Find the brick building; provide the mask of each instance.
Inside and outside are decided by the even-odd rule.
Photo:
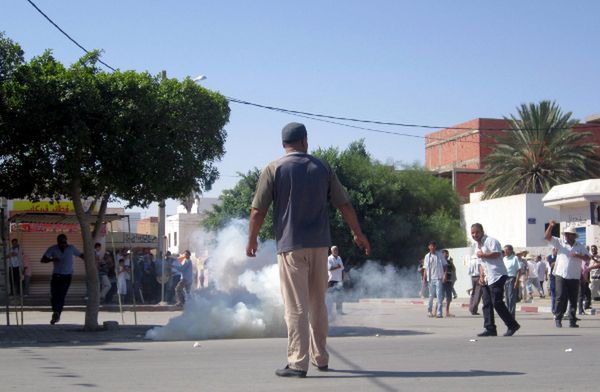
[[[426,135],[425,146],[425,164],[426,168],[437,173],[438,175],[449,179],[463,201],[468,201],[470,192],[482,191],[483,186],[473,187],[473,183],[481,177],[485,170],[483,161],[492,152],[494,141],[494,136],[501,133],[508,128],[508,122],[503,119],[477,118],[466,122]],[[573,129],[576,131],[592,132],[591,140],[600,146],[600,114],[586,117],[586,121]]]
[[[157,217],[147,217],[149,218],[140,219],[137,224],[137,234],[143,234],[155,236],[158,236],[158,232],[159,218]]]

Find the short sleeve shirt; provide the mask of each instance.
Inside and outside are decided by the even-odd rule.
[[[444,276],[444,268],[447,267],[447,262],[444,256],[441,251],[436,251],[434,254],[428,253],[424,256],[424,265],[427,281],[429,281],[437,279],[441,280]]]
[[[328,280],[330,281],[341,282],[343,279],[343,274],[342,274],[344,266],[342,260],[340,256],[335,257],[331,254],[328,258]],[[332,271],[330,269],[337,266],[341,266],[341,268],[336,269]]]
[[[73,257],[76,256],[80,257],[84,255],[75,246],[71,245],[67,246],[63,252],[57,244],[48,248],[45,253],[44,256],[51,258],[59,259],[59,261],[53,263],[53,273],[69,275],[73,273]]]
[[[573,253],[577,253],[583,255],[589,255],[588,251],[582,244],[575,242],[573,246],[569,245],[565,240],[553,236],[548,243],[557,249],[557,255],[553,273],[555,276],[559,276],[565,279],[580,279],[582,270],[581,265],[581,259],[572,256]]]
[[[327,164],[319,159],[309,154],[298,152],[289,153],[265,167],[261,173],[252,205],[256,209],[267,210],[273,202],[273,223],[277,245],[277,253],[283,253],[297,249],[330,246],[329,202],[336,208],[350,201],[348,195],[335,174]]]
[[[504,264],[507,270],[507,276],[512,277],[516,277],[520,269],[520,264],[517,256],[513,254],[512,256],[505,256],[503,259]]]
[[[507,276],[507,270],[501,255],[502,249],[500,243],[495,239],[486,235],[482,239],[482,245],[480,249],[484,253],[498,253],[499,255],[494,258],[483,258],[482,262],[485,272],[485,276],[487,284],[492,284],[499,280],[503,276]]]

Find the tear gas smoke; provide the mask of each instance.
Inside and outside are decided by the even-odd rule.
[[[210,257],[207,266],[211,283],[214,287],[188,295],[182,314],[173,318],[163,327],[157,327],[147,331],[146,338],[158,340],[165,340],[258,337],[269,336],[285,336],[286,332],[283,316],[283,303],[280,295],[278,270],[276,262],[276,250],[274,240],[261,243],[255,258],[245,257],[245,250],[247,235],[247,221],[237,220],[217,234],[215,247],[209,253]]]
[[[194,340],[224,338],[240,338],[286,336],[283,307],[280,291],[275,242],[271,240],[260,244],[255,258],[249,258],[245,256],[248,220],[236,220],[217,234],[214,248],[210,250],[207,267],[212,288],[196,291],[187,297],[183,312],[169,320],[165,326],[153,328],[146,333],[146,338],[157,340]],[[418,283],[415,270],[404,270],[400,272],[391,266],[383,266],[373,261],[369,261],[361,267],[350,270],[350,286],[344,295],[347,300],[354,300],[365,297],[405,297],[413,295],[418,292]]]
[[[376,261],[368,260],[364,265],[358,268],[354,268],[349,271],[350,287],[346,290],[345,297],[357,299],[362,298],[399,298],[414,297],[419,291],[420,280],[417,275],[416,267],[414,268],[405,267],[399,269],[392,265],[382,265]]]

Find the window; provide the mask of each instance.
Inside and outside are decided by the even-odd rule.
[[[174,234],[174,246],[177,246],[177,232],[172,233]]]

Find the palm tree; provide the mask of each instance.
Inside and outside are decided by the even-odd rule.
[[[517,108],[518,117],[505,118],[509,123],[510,129],[495,137],[498,146],[484,160],[486,172],[474,185],[485,184],[484,198],[493,198],[525,193],[547,193],[553,185],[600,177],[600,160],[597,155],[598,145],[585,141],[591,134],[587,132],[575,132],[571,129],[579,122],[571,118],[572,112],[563,114],[556,102],[542,101],[538,104],[523,104]]]

